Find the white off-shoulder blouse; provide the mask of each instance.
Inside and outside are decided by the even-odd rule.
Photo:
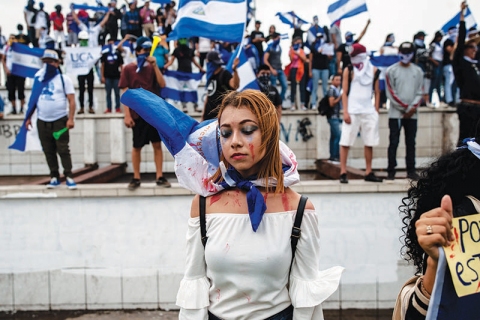
[[[318,220],[315,210],[305,210],[301,227],[302,233],[298,243],[290,277],[290,290],[287,287],[291,256],[290,236],[296,213],[295,209],[287,212],[265,213],[257,232],[253,232],[248,214],[217,213],[207,214],[206,219],[208,241],[205,249],[201,241],[199,217],[189,219],[189,226],[187,234],[187,251],[186,270],[178,292],[176,304],[181,307],[179,319],[207,320],[209,311],[221,319],[265,319],[281,311],[292,304],[294,308],[294,319],[323,319],[321,304],[337,289],[343,267],[334,267],[324,271],[318,271],[320,261]]]

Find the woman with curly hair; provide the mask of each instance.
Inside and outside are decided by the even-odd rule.
[[[455,239],[452,233],[452,217],[458,217],[478,213],[468,195],[480,199],[480,189],[478,185],[480,178],[480,145],[475,141],[480,141],[480,132],[477,124],[477,133],[475,138],[465,139],[463,145],[455,150],[442,156],[432,163],[430,167],[423,171],[420,179],[411,186],[399,209],[403,216],[404,245],[402,251],[407,261],[413,261],[416,268],[416,274],[420,276],[410,288],[404,287],[399,297],[402,303],[401,307],[402,319],[425,319],[431,295],[435,281],[439,255],[439,247],[447,245]],[[396,309],[400,312],[399,301],[397,301]]]

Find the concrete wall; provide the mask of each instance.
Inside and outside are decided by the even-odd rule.
[[[70,145],[74,168],[80,168],[86,164],[97,163],[102,167],[111,163],[119,163],[128,162],[127,171],[131,172],[130,154],[132,142],[132,135],[131,130],[124,127],[122,114],[111,114],[107,115],[99,114],[91,115],[87,114],[76,116],[75,128],[70,131],[71,141]],[[295,153],[301,170],[308,170],[315,169],[315,160],[329,158],[329,145],[330,129],[326,118],[313,111],[284,111],[281,121],[281,139],[288,144]],[[417,165],[422,166],[432,158],[453,147],[458,137],[458,121],[457,116],[451,108],[443,109],[432,109],[422,108],[419,117],[417,137]],[[43,152],[35,152],[21,153],[7,148],[14,141],[15,135],[23,120],[23,116],[10,116],[0,122],[0,175],[41,175],[48,174],[48,169],[44,162]],[[374,148],[374,156],[373,167],[377,169],[385,169],[387,165],[388,130],[388,113],[383,109],[380,114],[380,145]],[[351,150],[349,157],[349,165],[359,168],[364,168],[363,146],[360,136]],[[149,145],[142,150],[141,172],[154,172],[153,151]],[[314,137],[305,143],[298,132],[299,122],[306,117],[312,122],[309,127]],[[403,130],[397,155],[399,168],[405,168],[405,151]],[[174,163],[173,158],[164,147],[164,172],[174,172]],[[195,115],[199,121],[199,114]]]
[[[192,195],[174,183],[171,189],[155,188],[153,183],[144,185],[132,195],[123,185],[86,185],[73,192],[65,189],[50,191],[38,186],[0,187],[0,310],[93,309],[174,308],[175,297],[184,269],[187,222]],[[399,240],[402,224],[397,210],[407,187],[407,181],[399,180],[391,184],[373,184],[362,181],[353,181],[346,186],[334,181],[308,181],[294,187],[297,191],[307,195],[318,210],[321,239],[321,270],[338,264],[346,268],[338,291],[325,303],[324,308],[392,308],[400,286],[414,271],[401,260],[399,253],[401,245]]]

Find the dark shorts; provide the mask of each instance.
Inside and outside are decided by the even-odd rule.
[[[150,142],[154,143],[155,142],[160,142],[161,140],[157,130],[140,117],[134,120],[136,125],[132,128],[133,132],[133,148],[141,148],[145,145],[149,144]]]

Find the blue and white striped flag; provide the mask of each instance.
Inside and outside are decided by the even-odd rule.
[[[198,103],[198,98],[197,91],[198,87],[203,75],[202,73],[189,73],[177,71],[166,70],[163,76],[167,85],[161,90],[161,96],[165,99],[171,99],[176,101]]]
[[[181,38],[200,37],[228,42],[241,42],[243,38],[245,28],[247,13],[247,5],[246,0],[180,0],[177,19],[167,40],[176,40]]]
[[[330,5],[328,8],[327,13],[328,16],[331,21],[331,26],[335,23],[340,20],[351,17],[363,12],[367,12],[366,0],[338,0]]]
[[[464,17],[464,19],[466,26],[467,32],[469,28],[473,27],[477,27],[477,24],[472,13],[471,14],[470,8],[467,7]],[[458,27],[460,20],[460,11],[458,14],[453,17],[453,18],[443,25],[441,29],[445,34],[447,33],[449,28],[454,27]]]
[[[40,58],[43,56],[44,49],[36,48],[31,48],[26,45],[14,42],[11,47],[12,53],[11,51],[12,66],[11,73],[16,76],[33,78],[38,71],[39,71],[43,64]]]
[[[240,61],[237,67],[237,73],[239,77],[240,81],[239,87],[237,90],[238,92],[248,89],[260,90],[258,85],[256,76],[246,54],[243,49],[243,45],[239,45],[231,57],[230,60],[226,66],[227,70],[232,73],[232,68],[234,59],[238,56]],[[239,55],[238,51],[241,50]]]
[[[73,6],[72,6],[74,10],[90,10],[95,11],[108,12],[109,8],[108,7],[98,6],[91,6],[84,4],[73,4]]]
[[[302,19],[298,16],[292,11],[288,12],[277,12],[276,16],[278,16],[281,21],[286,24],[293,28],[294,28],[296,24],[297,26],[298,27],[304,24],[308,24],[308,22],[307,21]]]

